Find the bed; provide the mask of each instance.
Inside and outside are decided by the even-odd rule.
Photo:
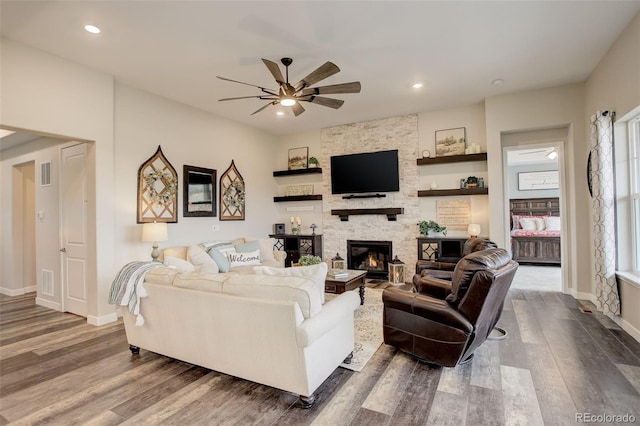
[[[511,243],[513,259],[521,263],[561,265],[560,244],[560,235],[559,198],[527,198],[525,199],[510,199],[511,225]]]

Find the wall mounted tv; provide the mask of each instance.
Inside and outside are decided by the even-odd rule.
[[[374,192],[390,192],[399,191],[399,179],[398,150],[389,150],[374,152],[335,156],[331,156],[331,185],[333,194],[369,193]]]

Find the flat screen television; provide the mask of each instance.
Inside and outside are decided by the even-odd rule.
[[[371,193],[378,192],[392,192],[399,191],[399,177],[398,150],[389,150],[376,152],[334,156],[330,157],[331,167],[331,185],[333,194]]]

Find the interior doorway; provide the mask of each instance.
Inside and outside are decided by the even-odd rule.
[[[506,246],[511,248],[515,259],[526,258],[521,264],[524,270],[530,270],[532,279],[528,280],[527,288],[535,287],[537,281],[540,290],[553,290],[566,292],[566,271],[563,267],[566,250],[566,237],[565,214],[563,210],[563,200],[566,189],[563,164],[564,158],[564,149],[567,132],[566,128],[529,131],[503,135],[502,140],[504,164],[504,184],[505,228]],[[511,210],[512,200],[533,201],[540,199],[555,204],[555,211],[544,214],[551,216],[557,215],[559,219],[535,221],[537,227],[523,230],[517,214],[514,222]],[[531,238],[522,238],[517,241],[511,237],[520,234],[531,235]],[[551,239],[545,237],[555,231],[555,243],[551,243]],[[550,282],[542,276],[554,277],[555,285]],[[555,227],[548,227],[548,222],[557,223]],[[532,217],[541,217],[532,213]]]
[[[36,267],[36,243],[35,220],[35,161],[30,161],[24,164],[14,165],[12,173],[12,215],[13,261],[14,281],[22,284],[21,294],[37,291]]]

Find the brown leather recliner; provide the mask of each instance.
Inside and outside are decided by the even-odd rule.
[[[427,362],[443,366],[453,367],[459,363],[469,360],[476,348],[484,342],[500,318],[505,298],[518,266],[506,250],[499,248],[493,248],[475,252],[464,257],[456,266],[453,273],[451,293],[444,299],[425,294],[409,292],[398,288],[386,288],[382,296],[384,305],[383,324],[384,342]]]
[[[419,260],[416,266],[416,273],[413,278],[414,290],[417,292],[430,294],[437,297],[444,298],[451,292],[451,281],[454,269],[457,263],[430,262]],[[492,248],[497,248],[497,246],[492,240],[481,238],[473,238],[467,240],[463,247],[463,258],[471,253]]]

